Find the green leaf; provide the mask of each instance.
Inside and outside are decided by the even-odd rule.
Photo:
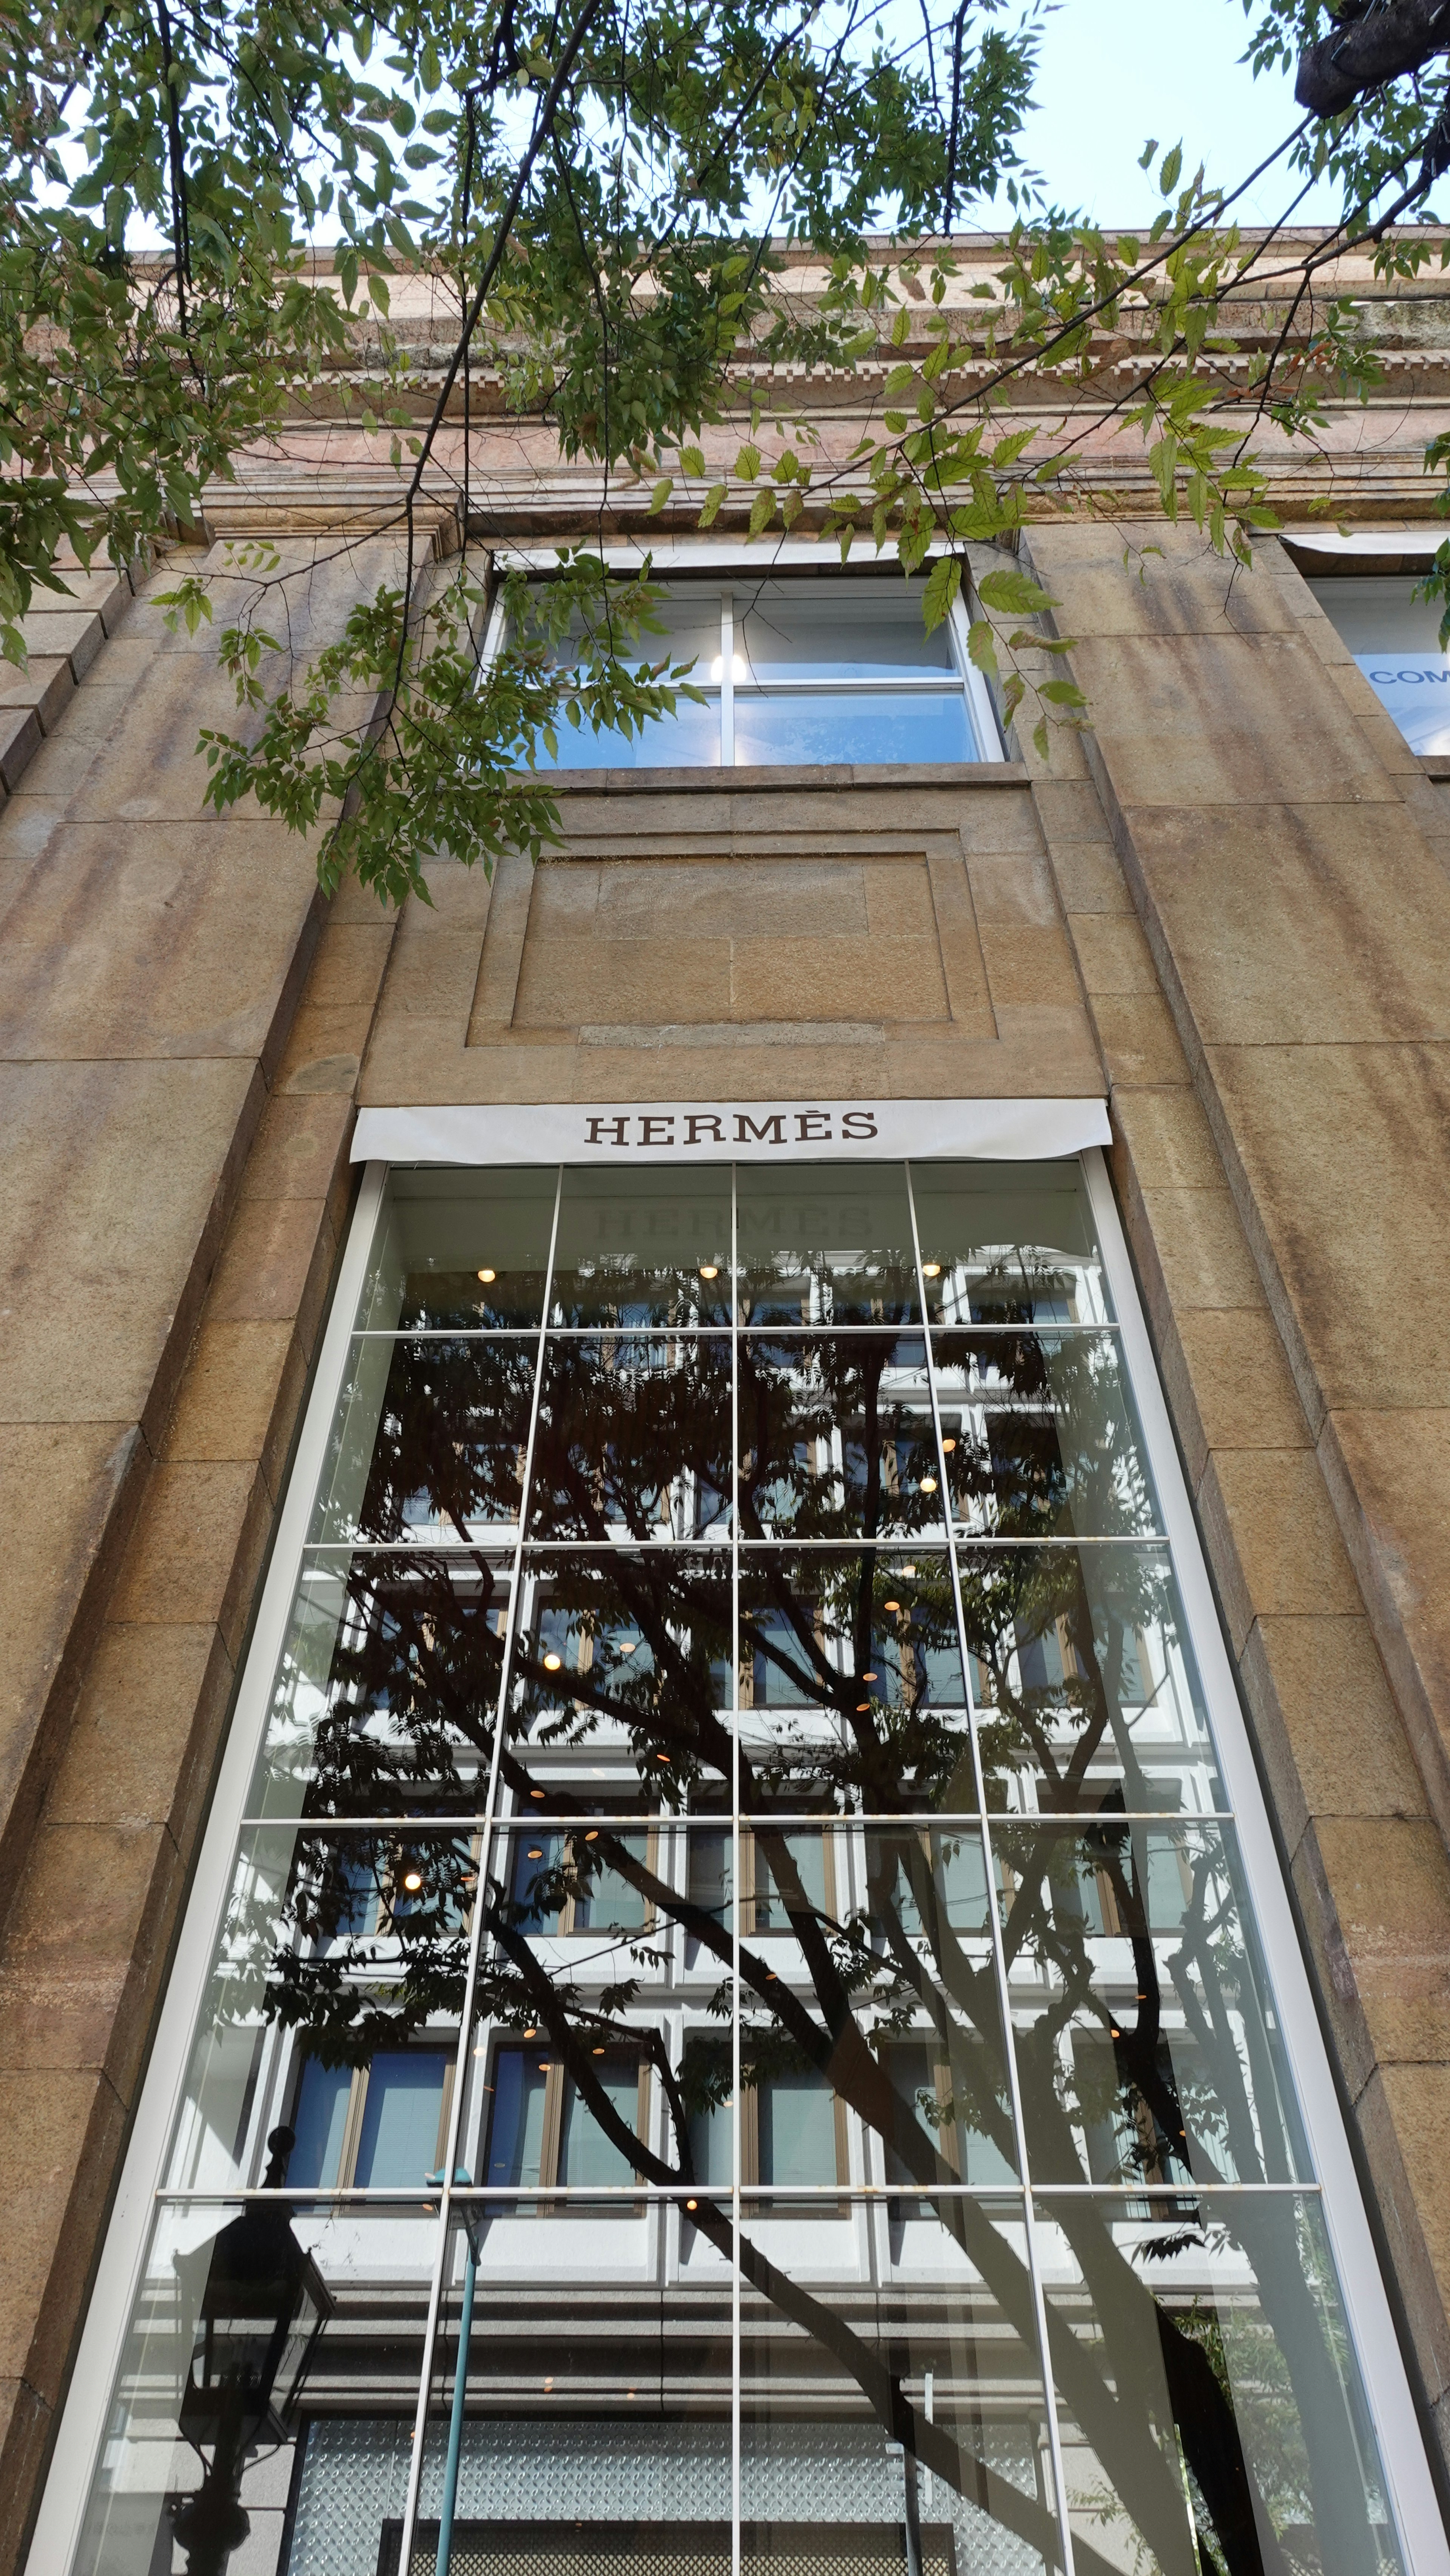
[[[679,450],[681,468],[688,475],[695,478],[703,478],[706,468],[701,448],[694,445],[684,445]]]
[[[760,473],[762,460],[760,450],[755,445],[747,444],[741,446],[737,454],[734,471],[737,478],[746,483],[752,483]]]
[[[662,510],[669,499],[673,490],[673,477],[662,477],[653,487],[648,507],[648,515],[653,515]]]
[[[1177,185],[1182,167],[1182,148],[1180,144],[1174,146],[1165,156],[1159,176],[1160,193],[1165,197],[1169,196]]]
[[[987,574],[976,585],[977,596],[984,606],[1001,614],[1018,616],[1036,614],[1056,605],[1054,597],[1018,568],[1001,567]]]
[[[699,514],[698,525],[703,528],[708,527],[713,523],[726,496],[728,485],[723,482],[717,482],[710,487]]]
[[[971,662],[989,676],[996,677],[998,670],[994,633],[989,622],[978,619],[970,624],[968,636],[968,649]]]
[[[936,561],[928,578],[923,597],[923,610],[926,632],[932,633],[944,622],[960,592],[961,582],[961,564],[955,556],[943,556]]]

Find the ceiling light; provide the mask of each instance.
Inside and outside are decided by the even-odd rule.
[[[537,2026],[531,2026],[525,2030],[523,2035],[526,2040],[530,2040],[537,2036]]]
[[[931,1280],[940,1276],[942,1265],[936,1262],[923,1263],[924,1275]]]
[[[658,1752],[656,1756],[656,1760],[664,1764],[669,1764],[672,1758],[668,1753],[662,1752]]]
[[[900,1613],[901,1603],[897,1599],[886,1600],[883,1606],[886,1613]]]
[[[494,1269],[485,1267],[478,1270],[477,1277],[480,1283],[487,1285],[493,1284],[496,1278],[496,1273]]]
[[[536,1800],[542,1800],[546,1793],[540,1788],[534,1788],[530,1793],[531,1797]]]
[[[698,2204],[696,2199],[691,2198],[687,2200],[685,2205],[688,2211],[696,2211]]]
[[[869,1711],[870,1704],[868,1700],[856,1704],[856,1713],[865,1713]]]
[[[916,1575],[917,1569],[915,1564],[904,1564],[900,1570],[904,1579],[913,1579]]]
[[[711,1281],[717,1278],[719,1274],[719,1265],[713,1264],[702,1264],[698,1273],[703,1280]]]
[[[598,1838],[598,1829],[592,1829],[586,1833],[584,1838],[586,1842],[591,1842]]]
[[[543,1856],[543,1852],[541,1847],[531,1847],[526,1856],[531,1860],[540,1860]]]
[[[944,1452],[950,1454],[955,1450],[957,1443],[956,1438],[944,1438],[942,1444]]]
[[[630,1656],[635,1652],[640,1641],[636,1640],[621,1641],[618,1652],[623,1656]]]
[[[562,1668],[562,1658],[557,1652],[552,1652],[545,1655],[543,1659],[544,1670],[554,1673]]]
[[[592,2054],[597,2057],[602,2057],[606,2052],[604,2047],[600,2046],[593,2049]]]
[[[920,1479],[920,1490],[925,1494],[931,1495],[937,1491],[937,1480],[929,1475]]]
[[[547,2074],[549,2070],[549,2061],[539,2061],[539,2071],[543,2071]]]
[[[878,1679],[878,1675],[876,1671],[873,1670],[869,1671],[864,1671],[859,1678],[866,1683],[873,1683]]]
[[[423,1880],[421,1872],[413,1869],[404,1874],[403,1885],[408,1892],[417,1892],[422,1888]]]

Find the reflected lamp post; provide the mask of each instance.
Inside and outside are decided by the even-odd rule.
[[[214,2238],[197,2316],[191,2362],[179,2412],[179,2432],[203,2457],[202,2487],[174,2518],[174,2537],[186,2553],[189,2576],[221,2576],[251,2528],[240,2498],[241,2479],[250,2454],[265,2445],[282,2445],[316,2341],[335,2304],[314,2259],[294,2237],[290,2202],[255,2200]],[[264,2189],[280,2190],[296,2139],[291,2127],[281,2126],[270,2131]]]

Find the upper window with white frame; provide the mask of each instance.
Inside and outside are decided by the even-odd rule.
[[[967,658],[965,620],[958,608],[929,633],[923,613],[924,582],[880,575],[800,575],[765,578],[743,569],[669,579],[657,616],[661,632],[640,639],[647,657],[691,665],[687,679],[700,698],[680,698],[673,714],[648,722],[641,734],[560,725],[555,755],[540,741],[535,762],[542,769],[961,763],[1003,758],[990,692]]]

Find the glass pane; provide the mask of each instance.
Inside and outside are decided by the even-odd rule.
[[[437,1171],[393,1171],[357,1317],[358,1330],[520,1328],[540,1322],[556,1191],[554,1171]]]
[[[1155,2567],[1168,2576],[1200,2576],[1203,2569],[1284,2569],[1291,2576],[1387,2576],[1401,2566],[1373,2440],[1349,2357],[1348,2332],[1317,2201],[1238,2194],[1173,2211],[1140,2199],[1039,2200],[1037,2226],[1072,2527],[1102,2565]]]
[[[430,2402],[413,2570],[433,2576],[443,2516],[452,2520],[452,2576],[488,2568],[499,2576],[640,2576],[641,2569],[680,2570],[680,2576],[730,2576],[730,2218],[701,2195],[690,2219],[671,2209],[621,2217],[619,2202],[575,2203],[579,2218],[537,2218],[526,2203],[454,2204],[467,2213],[447,2260],[441,2324]],[[353,2563],[321,2554],[325,2509],[346,2483],[350,2461],[338,2427],[326,2426],[304,2460],[296,2522],[302,2567],[353,2576]],[[393,2493],[379,2548],[376,2522],[368,2525],[365,2576],[398,2571],[402,2496]],[[653,2257],[668,2249],[666,2278],[657,2278]]]
[[[400,1339],[377,1337],[355,1339],[310,1537],[317,1543],[414,1540],[459,1544],[516,1524],[521,1507],[537,1349],[532,1338]]]
[[[970,1812],[976,1805],[975,1777],[965,1716],[954,1597],[946,1557],[756,1551],[742,1561],[740,1580],[739,1731],[743,1806],[767,1801],[806,1808],[821,1802],[872,1812],[941,1807]]]
[[[1037,2182],[1143,2183],[1169,2189],[1189,2183],[1284,2183],[1307,2171],[1274,2009],[1243,1904],[1234,1830],[1222,1824],[1108,1823],[1092,1828],[994,1828],[1025,2135],[1032,2172]]]
[[[667,656],[672,664],[694,663],[691,677],[700,684],[721,679],[721,613],[719,589],[712,584],[681,583],[656,604],[634,643],[616,642],[616,648],[632,668],[642,661],[654,665]],[[592,620],[586,645],[583,617],[576,610],[566,635],[554,649],[560,666],[575,667],[584,651],[594,660],[610,647],[611,633],[607,610],[600,610]]]
[[[525,1935],[565,1938],[578,1934],[635,1933],[644,1930],[651,1917],[651,1897],[642,1879],[658,1876],[658,1855],[651,1851],[649,1836],[584,1825],[557,1828],[538,1824],[513,1831],[502,1851],[497,1874],[508,1890],[509,1917]]]
[[[980,757],[961,685],[949,690],[796,691],[758,694],[736,692],[734,717],[736,765],[761,764],[972,762]]]
[[[417,1551],[328,1556],[306,1560],[275,1683],[266,1737],[250,1795],[252,1812],[263,1815],[365,1815],[425,1808],[457,1813],[477,1811],[485,1795],[498,1705],[512,1566],[475,1550]]]
[[[745,1166],[737,1174],[737,1232],[742,1319],[756,1325],[812,1325],[899,1324],[919,1321],[914,1249],[904,1173],[899,1166],[864,1167],[794,1164],[786,1174]]]
[[[1133,1812],[1201,1812],[1226,1805],[1168,1550],[1109,1546],[961,1550],[960,1583],[978,1738],[991,1805],[1070,1813],[1117,1807]]]
[[[721,1171],[564,1171],[552,1294],[552,1321],[571,1326],[682,1324],[730,1323],[731,1182],[728,1168]]]
[[[729,1563],[721,1557],[655,1550],[591,1558],[531,1551],[525,1561],[525,1595],[512,1675],[511,1744],[505,1773],[519,1799],[533,1792],[567,1814],[602,1797],[629,1806],[644,1782],[648,1798],[676,1804],[698,1774],[728,1775],[732,1758],[731,1737],[720,1716],[732,1699],[732,1599]],[[587,1797],[581,1801],[576,1753],[585,1747],[591,1759]]]
[[[468,1829],[445,1835],[410,1824],[378,1831],[306,1832],[280,1825],[256,1827],[244,1834],[167,2167],[169,2187],[216,2190],[260,2185],[274,2127],[295,2131],[299,2182],[306,2186],[421,2185],[435,2163],[463,1990],[478,1859],[477,1837]]]
[[[1367,578],[1341,575],[1309,584],[1376,694],[1414,751],[1434,755],[1450,749],[1450,658],[1439,644],[1440,603],[1415,599],[1416,577],[1410,575]]]
[[[605,1540],[690,1539],[728,1528],[731,1473],[731,1345],[726,1337],[603,1336],[574,1339],[549,1336],[536,1438],[531,1506],[531,1534],[536,1538]]]
[[[714,766],[720,763],[720,720],[718,696],[711,694],[703,704],[680,698],[673,715],[648,720],[641,734],[629,734],[606,727],[594,732],[585,722],[576,727],[562,720],[556,729],[557,753],[551,757],[542,738],[536,739],[532,766],[540,772],[586,768],[641,769],[659,766]]]
[[[944,1536],[940,1470],[923,1339],[857,1333],[824,1339],[748,1337],[740,1351],[739,1430],[741,1528],[744,1537]]]
[[[1024,2575],[1061,2564],[1024,2218],[1019,2200],[907,2203],[907,2217],[893,2224],[886,2205],[840,2202],[802,2240],[796,2203],[747,2202],[742,2237],[742,2546],[748,2560],[885,2572],[919,2564],[925,2576],[949,2576],[956,2568]]]
[[[922,676],[955,670],[949,626],[944,623],[928,634],[923,609],[924,585],[871,586],[858,581],[811,583],[765,583],[737,590],[734,603],[736,679]]]
[[[342,2576],[375,2569],[387,2501],[400,2505],[406,2486],[411,2422],[437,2238],[437,2217],[423,2204],[329,2210],[278,2202],[161,2208],[154,2223],[75,2566],[87,2576],[149,2576],[177,2565],[263,2575],[308,2562],[297,2534],[287,2555],[289,2493],[301,2452],[311,2473],[318,2434],[341,2417],[329,2519],[338,2538],[323,2562]],[[282,2153],[275,2178],[293,2180]]]
[[[1088,1201],[1077,1161],[1037,1164],[913,1163],[912,1180],[929,1312],[934,1322],[1028,1324],[1097,1322],[1109,1319],[1110,1307]]]
[[[1003,1537],[1147,1535],[1162,1526],[1140,1443],[1132,1426],[1116,1334],[1088,1332],[1038,1333],[999,1330],[939,1332],[934,1336],[943,1447],[953,1519],[971,1534]]]

